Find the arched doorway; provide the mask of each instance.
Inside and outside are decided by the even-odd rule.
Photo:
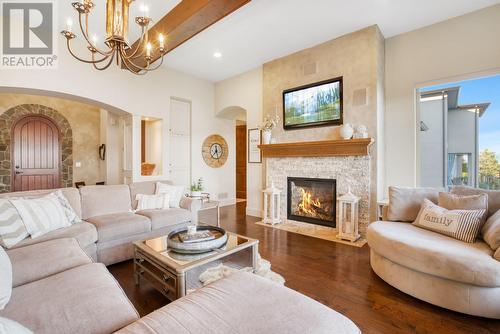
[[[24,119],[28,120],[31,117],[40,117],[40,123],[34,123],[28,122],[30,125],[25,129],[26,133],[33,125],[33,140],[38,132],[43,128],[47,131],[53,131],[54,128],[46,121],[49,120],[56,126],[58,137],[58,144],[59,148],[58,163],[59,167],[58,174],[58,182],[53,182],[53,186],[66,187],[71,187],[73,183],[73,133],[70,125],[67,119],[54,109],[42,105],[34,104],[22,104],[9,109],[0,115],[0,193],[10,192],[17,188],[15,182],[16,176],[23,176],[31,173],[25,173],[15,174],[16,166],[22,167],[14,161],[15,148],[14,135],[16,125]],[[41,177],[37,182],[35,178],[31,177],[24,180],[21,177],[21,182],[27,182],[27,188],[22,189],[36,189],[35,185],[40,185],[42,190],[45,184]],[[31,159],[35,160],[36,150],[41,146],[33,142],[35,150]],[[49,182],[47,178],[47,187],[49,187]],[[27,164],[23,166],[36,166]],[[44,123],[41,119],[44,118]]]
[[[34,115],[21,118],[14,125],[12,129],[11,139],[12,147],[12,191],[21,191],[60,188],[60,132],[57,126],[50,118],[39,115]]]
[[[217,117],[235,121],[235,133],[236,155],[236,168],[235,172],[236,180],[235,179],[236,186],[235,193],[237,201],[246,201],[247,197],[247,127],[246,122],[247,116],[247,112],[244,108],[237,106],[232,106],[223,109],[217,113]]]

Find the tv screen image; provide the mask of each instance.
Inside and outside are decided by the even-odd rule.
[[[288,90],[283,92],[284,111],[284,125],[285,129],[290,128],[329,125],[337,125],[342,124],[342,78],[338,78]]]

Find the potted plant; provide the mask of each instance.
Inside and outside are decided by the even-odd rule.
[[[202,191],[204,190],[203,185],[203,180],[201,177],[195,182],[193,182],[190,188],[192,198],[193,197],[201,197],[202,195]]]
[[[278,124],[280,120],[279,115],[271,116],[268,114],[259,128],[263,133],[263,143],[266,144],[270,144],[272,136],[272,131]]]

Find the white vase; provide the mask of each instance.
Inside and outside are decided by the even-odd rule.
[[[266,144],[270,144],[271,142],[272,135],[272,131],[270,130],[264,130],[263,133],[263,143]]]
[[[202,196],[202,192],[200,191],[191,191],[191,197],[200,197]]]
[[[340,129],[340,136],[345,140],[351,139],[353,135],[354,131],[353,127],[349,123],[345,123]]]

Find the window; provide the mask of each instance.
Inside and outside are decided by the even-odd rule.
[[[421,186],[438,187],[448,187],[456,185],[463,185],[488,189],[500,189],[500,75],[490,77],[425,88],[420,91],[420,106],[418,134],[420,151],[419,172]]]

